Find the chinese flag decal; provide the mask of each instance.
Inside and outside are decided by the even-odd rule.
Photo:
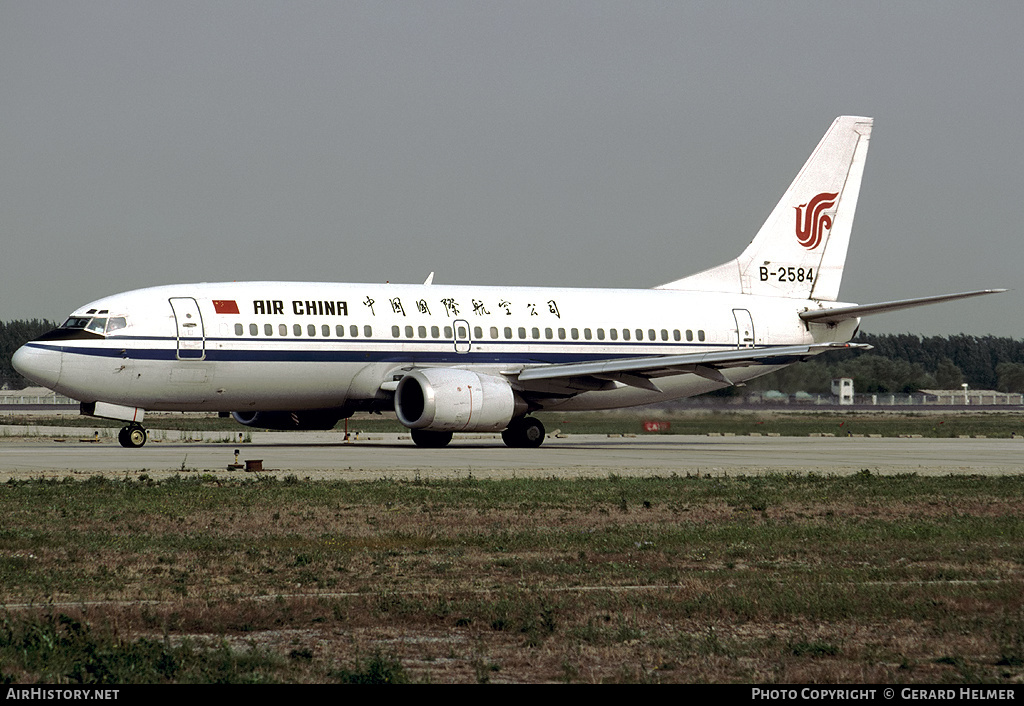
[[[240,314],[240,313],[236,300],[213,300],[214,309],[217,314]]]

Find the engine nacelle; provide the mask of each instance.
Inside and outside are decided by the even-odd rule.
[[[349,416],[344,409],[325,409],[323,410],[306,410],[294,412],[281,411],[231,412],[232,419],[245,426],[276,430],[331,430],[340,419]]]
[[[408,428],[438,431],[499,431],[505,429],[513,417],[526,413],[526,404],[517,398],[511,386],[504,378],[460,369],[442,368],[427,368],[412,371],[400,380],[395,395],[395,408],[399,421]]]

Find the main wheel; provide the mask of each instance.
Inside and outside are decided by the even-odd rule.
[[[427,448],[440,448],[446,446],[451,440],[453,435],[452,432],[444,432],[419,429],[411,429],[411,435],[412,439],[417,446]]]
[[[502,432],[502,438],[507,447],[518,448],[537,448],[543,443],[545,436],[545,430],[543,424],[537,419],[530,417],[525,417],[512,420],[507,429]]]
[[[148,437],[146,430],[140,425],[134,424],[125,427],[121,429],[118,435],[118,440],[121,446],[128,448],[139,448],[145,445]]]

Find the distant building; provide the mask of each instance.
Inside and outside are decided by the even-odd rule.
[[[1006,393],[993,390],[987,390],[962,388],[951,390],[921,390],[920,393],[924,395],[924,404],[965,406],[1004,405],[1019,405],[1024,404],[1024,396],[1020,393]]]
[[[5,406],[32,405],[78,405],[77,401],[43,387],[27,387],[20,390],[3,390],[0,394],[0,405]]]
[[[854,390],[853,379],[849,378],[839,378],[831,380],[831,390],[833,395],[838,398],[839,405],[854,405]]]

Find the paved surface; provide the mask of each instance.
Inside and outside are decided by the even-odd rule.
[[[38,428],[33,438],[0,437],[0,483],[10,478],[86,476],[98,473],[115,476],[145,472],[155,477],[176,473],[201,471],[227,474],[237,448],[240,462],[260,459],[264,472],[302,477],[344,479],[411,478],[418,475],[425,478],[547,476],[569,477],[623,475],[799,473],[845,474],[867,469],[874,473],[948,474],[953,473],[1003,474],[1024,472],[1024,439],[942,439],[662,436],[614,437],[583,435],[547,439],[540,449],[508,449],[497,436],[479,435],[457,438],[445,449],[421,449],[413,445],[407,434],[375,434],[347,443],[338,432],[250,433],[251,442],[241,443],[232,435],[212,434],[204,441],[189,441],[172,431],[139,449],[123,449],[109,436],[93,441],[92,430]],[[232,476],[246,477],[245,471],[231,471]],[[0,434],[12,433],[0,426]]]

